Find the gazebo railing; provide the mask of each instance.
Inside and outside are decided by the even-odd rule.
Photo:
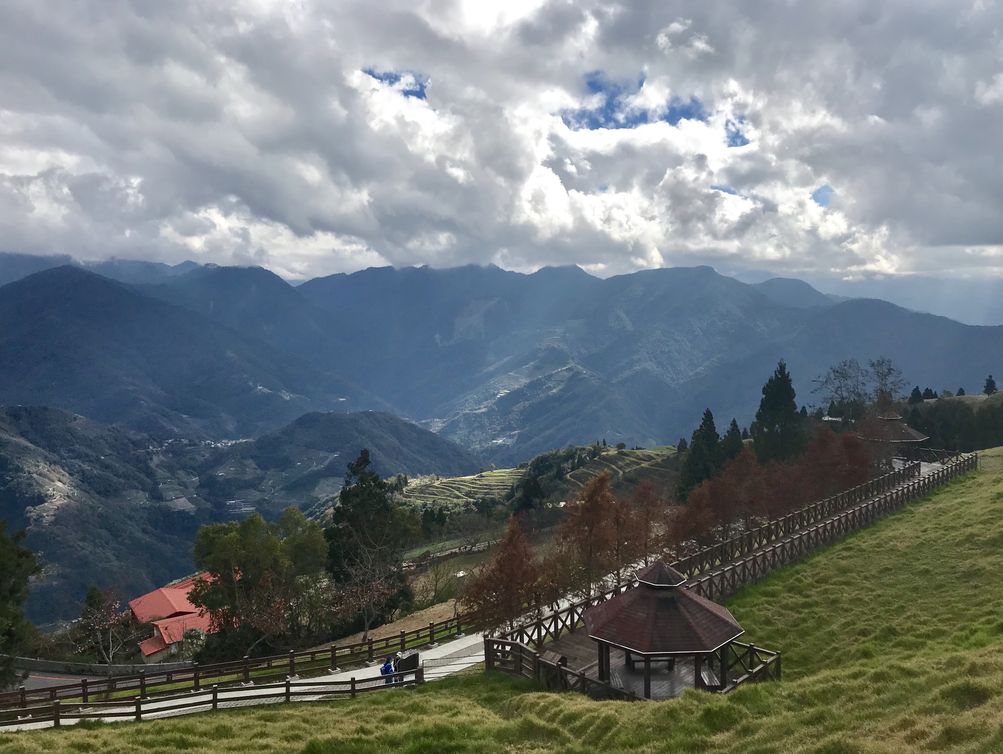
[[[727,693],[746,683],[753,683],[766,681],[781,680],[782,670],[781,653],[751,644],[735,641],[730,644],[726,655],[728,684],[721,691]]]

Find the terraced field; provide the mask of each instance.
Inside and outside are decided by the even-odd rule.
[[[629,494],[640,481],[649,480],[667,496],[674,489],[678,471],[678,462],[675,448],[671,446],[661,446],[654,448],[639,450],[621,450],[609,449],[596,459],[565,476],[565,495],[584,486],[592,477],[607,471],[611,473],[613,491],[617,494]]]
[[[404,504],[416,508],[427,506],[443,506],[453,509],[470,506],[478,499],[493,498],[501,500],[506,498],[512,486],[524,474],[524,469],[513,468],[487,471],[474,475],[448,478],[426,477],[417,479],[410,482],[402,497]]]

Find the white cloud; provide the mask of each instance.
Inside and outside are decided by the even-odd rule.
[[[222,0],[215,4],[82,1],[56,14],[29,0],[8,0],[0,12],[0,233],[7,249],[43,253],[262,263],[294,278],[379,264],[494,262],[518,269],[573,261],[606,275],[659,264],[713,263],[841,275],[951,270],[955,264],[996,274],[1003,240],[1003,175],[992,157],[1003,150],[1000,9],[994,2],[964,7],[909,2],[794,4],[779,0],[729,5],[658,0],[544,0],[405,2]],[[608,103],[609,90],[588,92],[585,76],[599,70],[608,86],[624,86],[616,117],[634,128],[570,129],[561,114]],[[707,118],[645,122],[696,97]],[[837,188],[833,202],[823,209],[809,195],[825,183]]]

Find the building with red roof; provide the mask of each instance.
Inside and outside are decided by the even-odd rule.
[[[176,653],[186,631],[197,630],[204,634],[211,633],[211,623],[209,615],[191,603],[187,597],[198,579],[205,578],[204,574],[198,574],[175,582],[129,601],[129,607],[136,620],[141,623],[151,623],[154,635],[138,643],[145,662],[150,663],[159,662]]]

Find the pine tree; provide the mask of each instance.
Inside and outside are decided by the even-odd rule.
[[[720,440],[711,410],[706,408],[700,425],[693,434],[679,475],[678,490],[680,499],[685,499],[691,490],[704,481],[713,477],[720,466],[719,447]]]
[[[923,396],[917,384],[912,390],[909,397],[908,402],[910,405],[914,405],[923,402]]]
[[[986,379],[983,392],[987,395],[994,395],[997,391],[997,387],[994,378],[990,373]]]
[[[29,579],[37,570],[36,562],[32,553],[23,546],[24,532],[9,537],[4,533],[5,523],[0,520],[0,688],[5,688],[14,678],[14,672],[12,668],[13,656],[18,654],[27,638],[30,626],[23,614],[23,605],[28,595]]]
[[[966,395],[966,391],[963,387],[959,387],[957,391],[956,392],[956,396],[964,396]]]
[[[722,465],[728,461],[736,457],[741,451],[743,447],[742,438],[742,434],[737,423],[736,419],[733,418],[726,433],[721,439],[719,452]]]
[[[509,518],[507,529],[491,561],[467,582],[461,600],[465,612],[472,614],[481,625],[491,628],[511,624],[524,614],[527,607],[532,606],[537,599],[540,571],[537,558],[523,530],[518,517],[514,515]]]
[[[688,444],[685,438],[681,437],[677,444],[677,452],[681,454],[685,452],[688,448]]]
[[[931,389],[932,388],[926,387],[921,395],[923,400],[935,399],[938,397],[936,392]]]
[[[776,460],[787,460],[797,455],[804,447],[806,440],[804,429],[805,422],[798,412],[796,402],[796,394],[785,362],[781,360],[773,374],[762,388],[763,396],[751,430],[756,454],[761,463]]]

